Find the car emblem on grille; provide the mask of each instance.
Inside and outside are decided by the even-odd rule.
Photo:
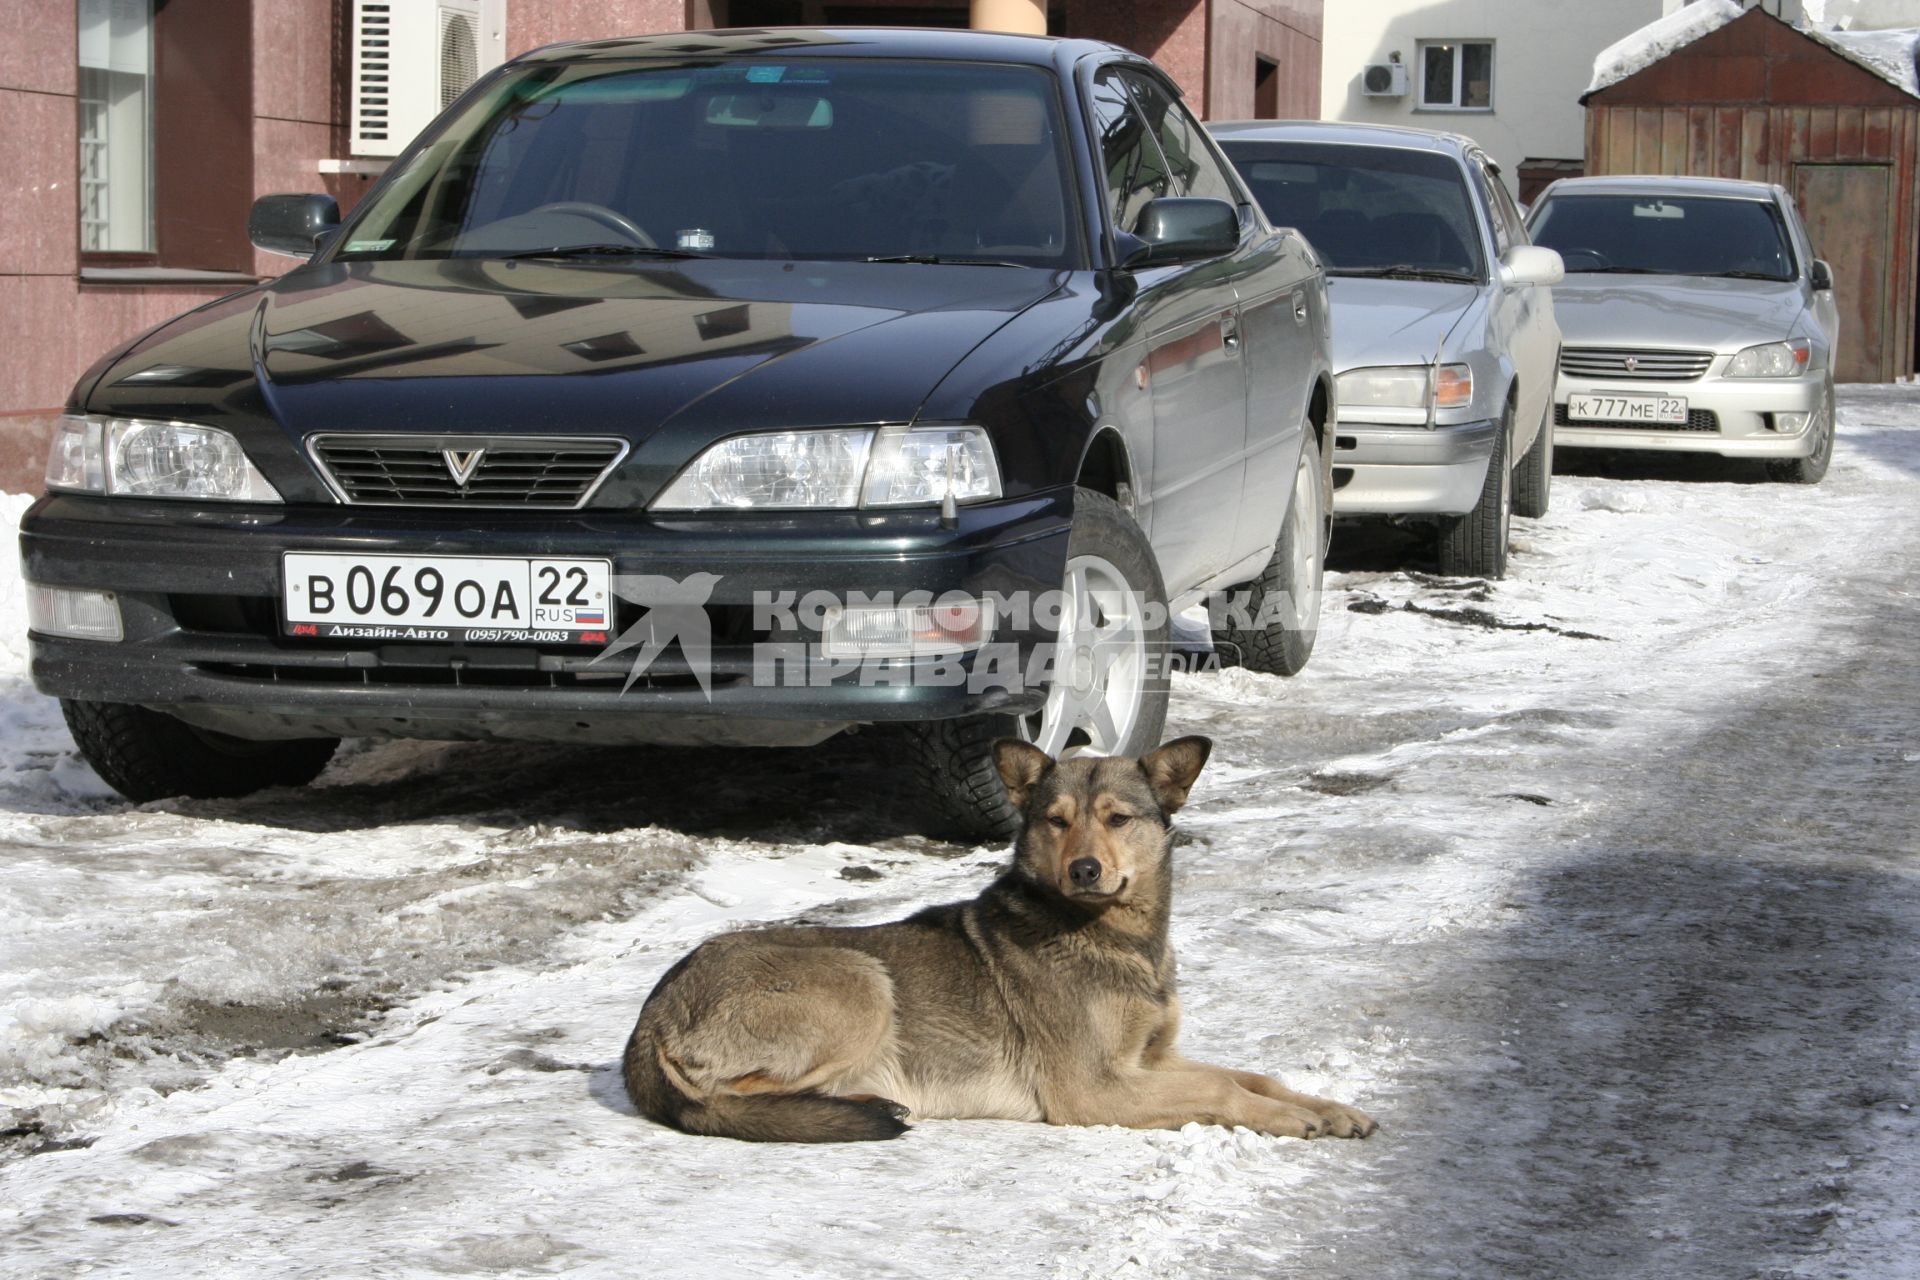
[[[482,462],[486,452],[483,447],[469,450],[443,449],[441,455],[455,484],[464,488]]]
[[[1632,372],[1637,371],[1640,362],[1636,356],[1630,355],[1624,359],[1624,366],[1627,372]]]

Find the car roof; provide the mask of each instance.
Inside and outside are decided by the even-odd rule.
[[[1566,178],[1557,181],[1548,189],[1554,194],[1579,195],[1643,195],[1685,197],[1712,197],[1772,201],[1775,197],[1776,188],[1769,184],[1742,180],[1689,176],[1622,175]]]
[[[1462,135],[1400,126],[1299,120],[1212,121],[1206,126],[1219,141],[1280,141],[1392,147],[1463,155],[1480,147],[1475,141]]]
[[[1091,54],[1121,55],[1145,65],[1148,60],[1107,42],[967,30],[922,28],[834,27],[830,28],[751,28],[673,32],[546,45],[519,56],[513,62],[668,60],[723,58],[891,57],[1054,66]]]

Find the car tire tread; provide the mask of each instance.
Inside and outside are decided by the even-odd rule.
[[[1501,508],[1504,495],[1511,502],[1511,473],[1509,465],[1513,410],[1511,404],[1499,423],[1479,500],[1473,510],[1461,516],[1443,518],[1440,523],[1438,543],[1439,572],[1446,576],[1475,577],[1497,580],[1505,576],[1508,546],[1509,525]]]
[[[1317,640],[1318,618],[1309,628],[1289,628],[1279,623],[1263,627],[1220,627],[1213,630],[1214,649],[1222,666],[1242,666],[1255,672],[1291,677],[1305,667]],[[1296,531],[1295,512],[1287,511],[1275,549],[1260,577],[1248,585],[1247,615],[1257,620],[1267,598],[1276,594],[1297,594],[1301,585],[1291,581]],[[1327,547],[1322,539],[1327,498],[1321,483],[1320,453],[1310,430],[1304,443],[1300,466],[1311,470],[1317,481],[1311,488],[1317,507],[1307,525],[1320,545],[1314,547],[1313,564],[1323,566]]]
[[[331,737],[254,743],[204,733],[167,714],[128,704],[61,699],[62,712],[82,756],[115,791],[135,803],[182,795],[197,798],[233,798],[274,786],[302,786],[318,776],[333,755],[339,740]]]

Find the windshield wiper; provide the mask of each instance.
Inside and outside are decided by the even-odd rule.
[[[979,258],[946,256],[922,253],[907,253],[908,254],[871,256],[864,260],[869,263],[893,263],[1017,267],[1023,265],[1009,261]]]
[[[1728,278],[1766,281],[1780,283],[1785,283],[1790,279],[1762,272],[1735,270],[1726,271],[1698,273],[1713,278]]]
[[[1568,268],[1568,274],[1673,274],[1662,270],[1643,267],[1619,265],[1574,268]]]
[[[491,256],[512,260],[544,258],[636,257],[671,259],[691,259],[711,256],[700,252],[669,247],[609,243],[562,246],[510,252]]]
[[[1479,277],[1472,273],[1442,268],[1424,267],[1404,263],[1381,266],[1359,267],[1328,267],[1325,274],[1332,277],[1395,278],[1418,279],[1466,283],[1479,283]]]

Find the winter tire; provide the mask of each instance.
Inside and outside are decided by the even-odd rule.
[[[1478,505],[1465,515],[1441,519],[1438,541],[1439,570],[1442,575],[1499,579],[1505,574],[1513,503],[1513,474],[1509,463],[1512,432],[1512,409],[1510,405],[1499,424]]]
[[[1553,463],[1554,405],[1549,397],[1535,441],[1521,460],[1514,480],[1513,513],[1522,517],[1533,519],[1545,516],[1549,511]]]
[[[1325,555],[1325,480],[1315,436],[1308,431],[1299,460],[1287,515],[1270,561],[1258,579],[1233,593],[1244,598],[1230,601],[1225,626],[1213,629],[1213,643],[1221,664],[1282,676],[1296,675],[1306,664],[1317,639]]]
[[[1835,397],[1833,387],[1830,381],[1825,388],[1815,453],[1805,458],[1772,460],[1767,463],[1767,471],[1770,478],[1779,482],[1811,485],[1820,482],[1827,472],[1833,451],[1836,429]]]
[[[1078,488],[1068,550],[1055,674],[1042,709],[1029,715],[993,715],[909,725],[906,737],[934,833],[960,839],[990,841],[1007,838],[1018,829],[1021,816],[1010,801],[993,761],[992,744],[1000,738],[1024,738],[1058,759],[1084,755],[1136,756],[1158,745],[1166,718],[1169,682],[1166,664],[1169,625],[1164,586],[1151,548],[1136,524],[1111,497]]]
[[[116,792],[137,803],[178,795],[200,798],[240,797],[268,787],[304,785],[318,776],[332,756],[340,740],[333,738],[256,742],[196,728],[168,715],[135,705],[61,699],[62,712],[83,757]]]

